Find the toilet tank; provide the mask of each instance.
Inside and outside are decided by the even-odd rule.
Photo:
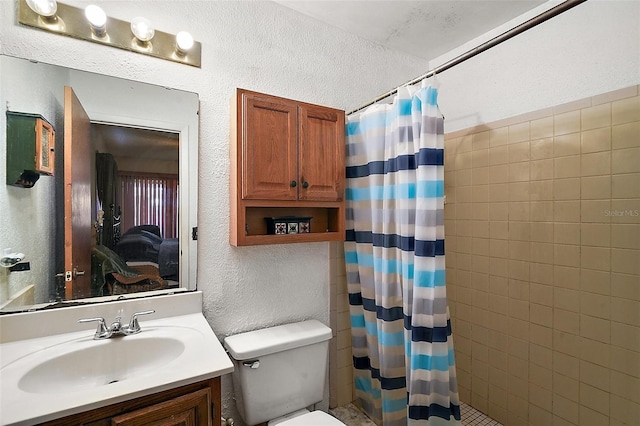
[[[330,328],[315,320],[309,320],[233,335],[224,339],[224,345],[231,357],[235,367],[232,373],[236,404],[246,424],[253,425],[268,421],[319,402],[323,400],[327,368],[328,346],[333,333]]]

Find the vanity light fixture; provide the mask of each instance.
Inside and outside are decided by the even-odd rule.
[[[140,17],[134,18],[130,22],[110,17],[99,7],[95,5],[90,5],[83,9],[52,0],[18,0],[18,22],[24,25],[59,34],[135,52],[196,67],[201,67],[201,43],[194,41],[190,34],[182,31],[175,35],[156,30],[148,19]]]

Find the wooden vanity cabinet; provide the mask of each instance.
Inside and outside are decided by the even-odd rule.
[[[168,426],[179,425],[194,425],[205,426],[217,425],[221,416],[221,387],[220,376],[213,379],[192,384],[96,409],[44,423],[43,424],[49,426],[58,425],[125,426],[131,426],[155,424]]]
[[[340,241],[344,239],[344,198],[345,174],[344,133],[345,116],[344,111],[245,90],[239,88],[231,102],[231,129],[230,156],[231,168],[230,196],[231,216],[230,243],[236,246],[248,245],[322,241]],[[282,235],[268,234],[265,218],[279,216],[311,217],[311,232]]]

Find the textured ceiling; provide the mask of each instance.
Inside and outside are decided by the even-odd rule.
[[[101,140],[105,151],[110,153],[117,157],[128,157],[161,160],[177,160],[179,151],[179,141],[178,134],[160,131],[94,123],[92,126],[92,136],[98,140]]]
[[[433,59],[501,25],[546,2],[546,0],[499,0],[495,1],[481,0],[405,0],[388,1],[368,0],[351,0],[347,1],[327,0],[274,0],[275,2],[318,20],[389,48],[429,60]]]
[[[431,60],[501,25],[546,2],[546,0],[421,0],[386,0],[273,0],[278,3],[322,22],[394,50],[400,51],[427,60]],[[152,154],[156,158],[175,157],[178,142],[174,135],[109,126],[96,126],[95,130],[117,155],[140,156]],[[123,140],[133,140],[137,142],[123,144]],[[149,144],[155,145],[151,150]]]

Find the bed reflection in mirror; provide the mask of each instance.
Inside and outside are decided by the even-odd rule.
[[[176,133],[99,124],[93,124],[91,128],[91,138],[95,145],[97,220],[95,224],[96,241],[92,250],[91,277],[92,296],[115,295],[179,287],[179,250],[178,227],[179,195],[179,139]]]

